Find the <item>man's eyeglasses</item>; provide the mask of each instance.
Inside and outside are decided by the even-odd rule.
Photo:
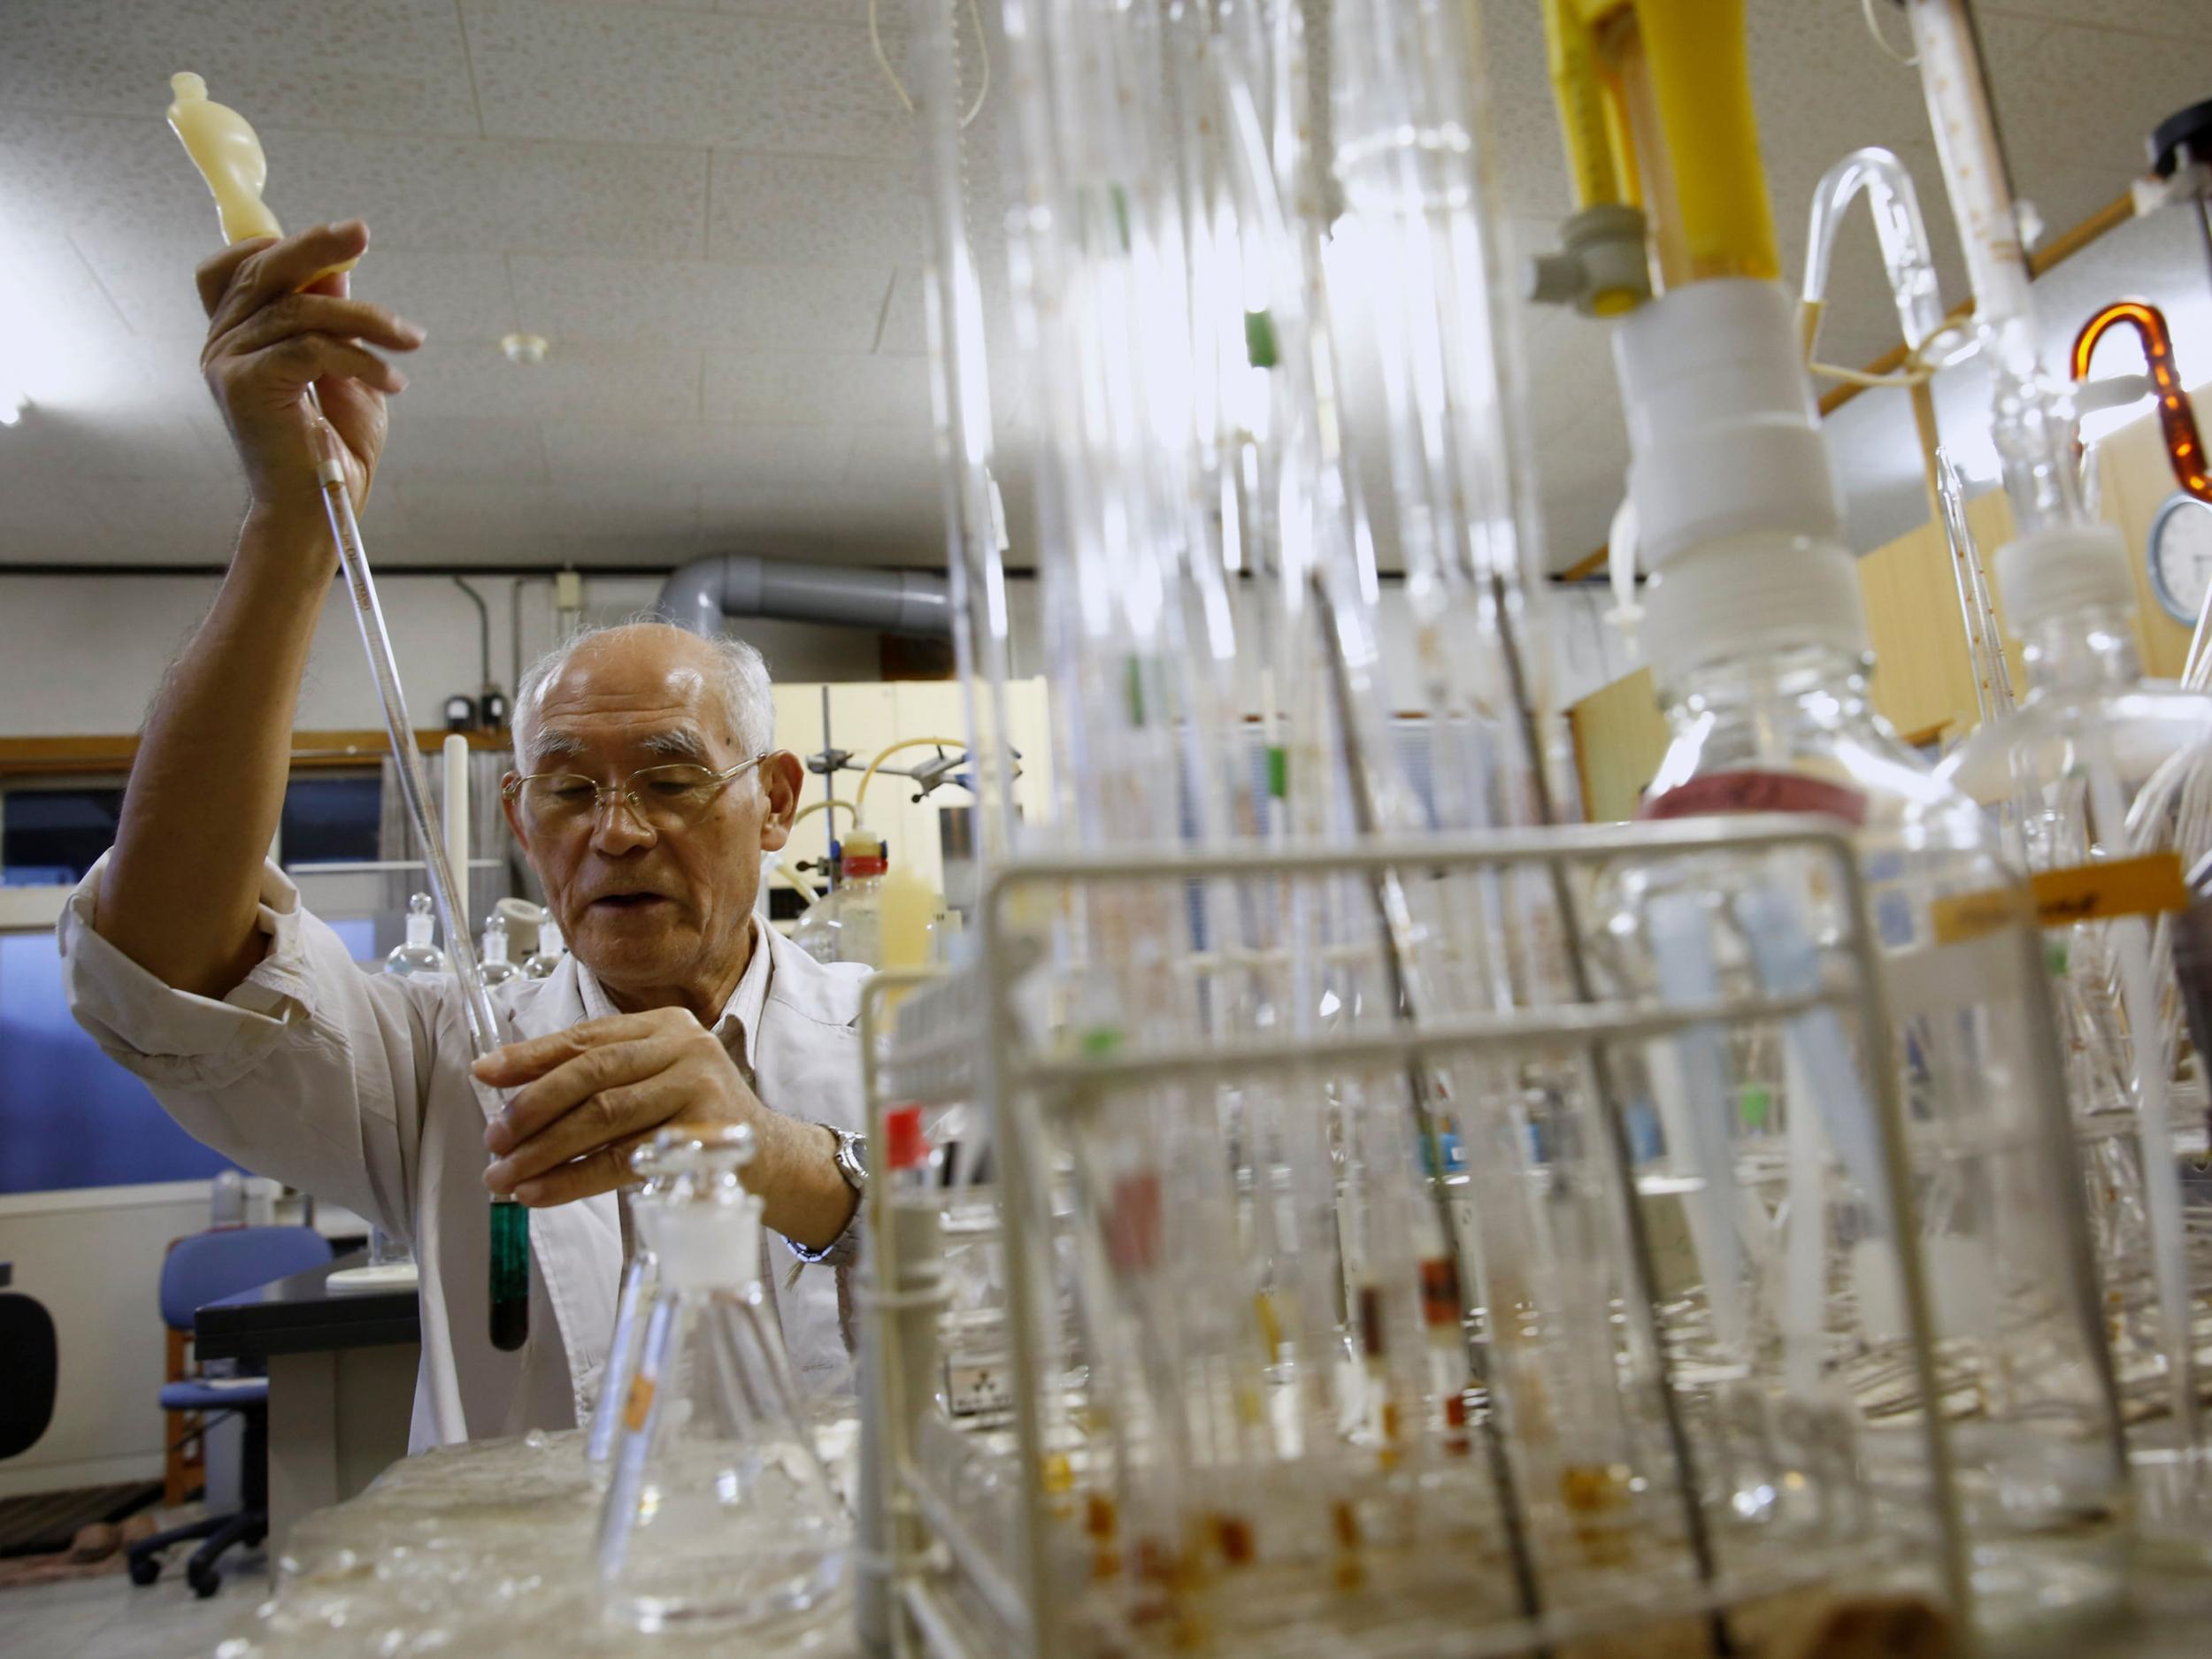
[[[535,827],[558,827],[595,820],[603,804],[627,805],[641,822],[657,830],[680,828],[699,818],[724,787],[767,757],[765,752],[720,772],[687,762],[640,768],[613,786],[603,786],[591,778],[571,772],[547,772],[508,778],[503,787],[503,795],[516,803],[521,814]]]

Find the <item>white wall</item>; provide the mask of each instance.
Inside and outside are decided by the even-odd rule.
[[[0,1497],[162,1475],[165,1424],[156,1402],[165,1374],[166,1340],[157,1294],[163,1260],[170,1242],[209,1225],[210,1183],[196,1181],[0,1197],[0,1259],[12,1263],[15,1289],[37,1298],[55,1320],[60,1366],[55,1416],[46,1433],[28,1451],[0,1465]]]
[[[215,595],[215,578],[0,577],[0,736],[126,733],[136,730],[165,667]],[[478,688],[479,648],[475,608],[448,578],[380,574],[380,590],[415,726],[435,727],[445,696]],[[348,599],[334,585],[324,608],[296,723],[304,730],[377,729],[382,722]],[[772,676],[784,682],[867,682],[879,677],[877,636],[862,631],[753,620],[741,632],[765,653]],[[1615,632],[1597,619],[1605,602],[1594,589],[1562,589],[1550,593],[1556,695],[1563,707],[1632,667]],[[525,664],[554,642],[550,582],[492,574],[470,579],[490,609],[492,679],[511,695],[515,675],[510,616],[518,601]],[[1026,679],[1044,672],[1034,582],[1010,582],[1013,676]],[[610,622],[649,606],[658,590],[657,577],[587,579],[586,619]],[[1379,616],[1386,666],[1411,662],[1411,623],[1402,588],[1385,587]],[[1410,680],[1388,687],[1394,708],[1415,706]]]
[[[0,576],[0,735],[85,735],[135,732],[169,662],[216,595],[215,578]],[[480,654],[476,609],[449,580],[387,572],[379,575],[380,593],[415,726],[434,727],[445,696],[478,688]],[[347,596],[334,584],[323,611],[295,724],[307,730],[375,729],[383,721]],[[761,621],[746,627],[780,680],[873,680],[879,672],[875,636],[851,630]],[[519,597],[525,662],[550,645],[555,627],[549,582],[534,580],[516,593],[511,578],[495,574],[470,579],[490,611],[492,678],[511,695],[514,683],[510,608]],[[594,622],[613,620],[650,604],[659,588],[657,578],[588,580],[587,615]]]

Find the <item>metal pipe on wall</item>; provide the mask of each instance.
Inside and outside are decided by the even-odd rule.
[[[752,617],[848,626],[902,634],[945,637],[952,629],[947,580],[940,575],[732,553],[695,561],[670,574],[653,609],[667,620],[703,632],[715,631],[724,617]]]

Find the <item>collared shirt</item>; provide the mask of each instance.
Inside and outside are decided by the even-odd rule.
[[[410,1448],[587,1422],[607,1363],[623,1256],[618,1201],[611,1194],[530,1213],[533,1263],[530,1338],[518,1351],[503,1352],[489,1342],[488,1196],[482,1186],[484,1123],[503,1102],[475,1079],[458,989],[449,978],[405,979],[361,971],[333,931],[301,906],[296,887],[274,865],[265,866],[257,925],[268,941],[263,961],[220,1002],[167,987],[94,931],[102,860],[72,896],[58,926],[72,1013],[110,1055],[144,1080],[187,1132],[247,1167],[349,1208],[412,1245],[419,1268],[422,1348]],[[851,1129],[862,1126],[856,1018],[861,972],[822,966],[771,929],[757,926],[751,962],[714,1027],[772,1110]],[[774,1290],[795,1374],[811,1391],[851,1387],[843,1270],[824,1266]],[[508,1041],[546,1035],[613,1010],[595,980],[572,955],[546,980],[511,979],[492,993]]]

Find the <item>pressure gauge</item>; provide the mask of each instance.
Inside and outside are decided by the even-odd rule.
[[[2148,574],[2153,590],[2162,610],[2185,626],[2194,627],[2208,588],[2212,588],[2212,505],[2182,492],[2177,492],[2161,505],[2151,525],[2147,543]]]

